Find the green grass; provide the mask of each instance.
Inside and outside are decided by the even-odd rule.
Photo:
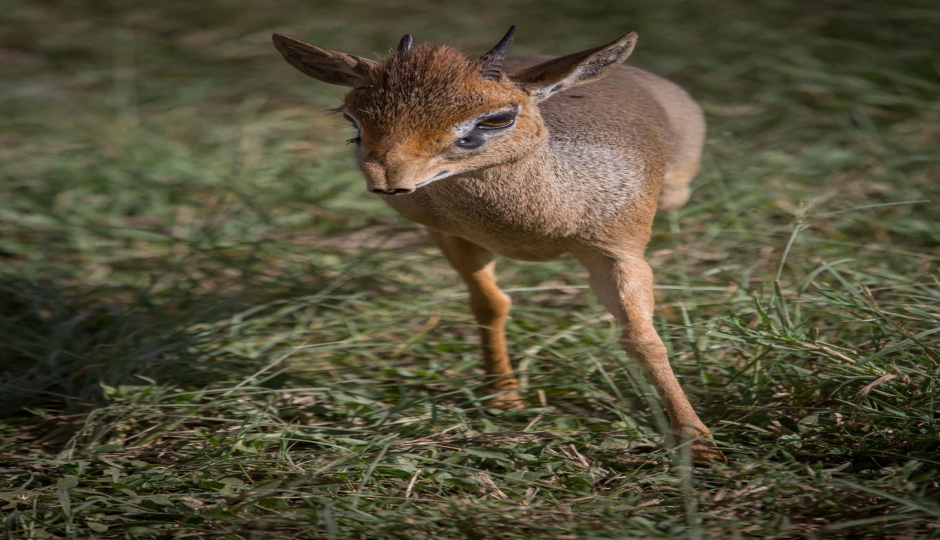
[[[940,12],[932,1],[867,2],[517,1],[443,5],[413,1],[351,2],[45,2],[5,0],[0,36],[0,372],[0,510],[5,538],[327,538],[331,539],[636,538],[940,538],[940,292],[936,267],[940,244],[940,112],[936,33]],[[274,30],[357,55],[386,50],[404,33],[481,52],[517,23],[516,53],[570,53],[635,30],[642,36],[631,62],[679,81],[704,104],[710,125],[706,159],[690,206],[658,222],[649,251],[660,287],[657,321],[679,377],[731,461],[692,471],[663,446],[661,411],[648,385],[617,346],[618,329],[585,287],[585,274],[571,258],[535,265],[500,260],[500,279],[516,303],[508,333],[531,408],[507,413],[482,408],[476,335],[461,284],[420,231],[367,193],[343,142],[349,135],[327,111],[341,94],[290,69],[268,42]]]

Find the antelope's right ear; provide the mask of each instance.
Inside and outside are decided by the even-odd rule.
[[[300,71],[318,80],[331,84],[352,87],[360,86],[363,82],[378,65],[375,61],[343,53],[320,48],[290,37],[279,34],[273,34],[272,38],[275,46],[278,50],[289,63]]]

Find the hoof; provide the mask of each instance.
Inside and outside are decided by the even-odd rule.
[[[691,445],[693,463],[697,465],[709,465],[718,462],[722,463],[727,462],[727,458],[716,446],[714,442],[710,441],[698,441]]]
[[[710,433],[704,426],[696,427],[689,426],[675,435],[676,444],[680,445],[691,441],[690,445],[692,462],[697,465],[706,465],[718,462],[727,462],[725,455],[719,450]]]
[[[486,407],[490,408],[505,409],[525,409],[525,404],[520,394],[516,391],[512,391],[487,399],[485,402]]]

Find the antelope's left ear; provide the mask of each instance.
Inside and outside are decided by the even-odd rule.
[[[275,33],[272,37],[275,46],[287,61],[300,71],[323,82],[331,84],[352,87],[359,86],[378,65],[375,61],[344,53],[320,48],[290,37]]]
[[[510,79],[518,84],[537,101],[541,101],[562,90],[601,79],[628,58],[632,52],[638,38],[634,31],[609,44],[544,62],[511,75]]]

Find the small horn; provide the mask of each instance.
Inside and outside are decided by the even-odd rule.
[[[414,39],[413,35],[407,34],[402,37],[400,42],[398,46],[398,52],[405,52],[411,49],[413,45]]]
[[[493,80],[499,80],[502,70],[502,62],[508,51],[512,43],[515,31],[514,24],[496,46],[478,60],[482,63],[481,70],[481,75],[484,79]]]

